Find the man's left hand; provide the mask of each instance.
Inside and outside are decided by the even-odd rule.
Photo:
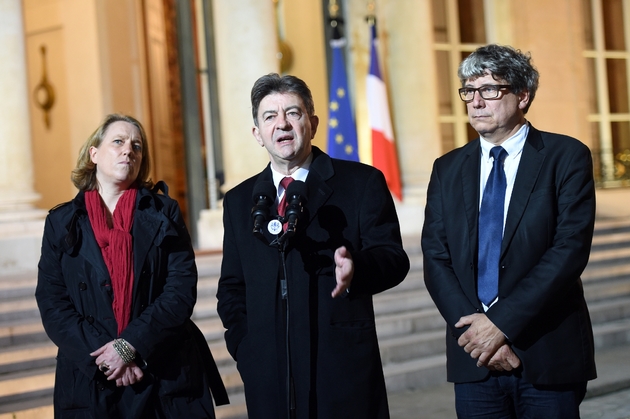
[[[460,328],[469,325],[469,329],[460,336],[458,343],[472,358],[478,360],[477,365],[479,367],[488,365],[488,363],[497,351],[506,341],[505,335],[488,318],[485,314],[476,313],[471,315],[461,317],[454,327]]]
[[[505,344],[500,347],[492,358],[488,361],[487,368],[494,371],[511,371],[514,369],[518,368],[521,364],[520,360],[508,344]]]
[[[339,296],[346,292],[350,285],[353,278],[354,270],[354,264],[351,253],[347,249],[345,245],[335,250],[334,259],[336,267],[335,270],[335,275],[337,284],[335,288],[332,292],[332,297],[334,298]]]

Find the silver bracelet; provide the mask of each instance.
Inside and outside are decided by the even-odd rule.
[[[125,364],[129,364],[131,362],[135,359],[135,353],[131,349],[128,343],[124,339],[120,338],[121,339],[114,339],[113,347],[121,358]]]

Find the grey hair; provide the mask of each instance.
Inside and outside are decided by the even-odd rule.
[[[512,92],[517,93],[524,91],[529,91],[529,101],[523,112],[526,113],[534,99],[539,83],[539,73],[531,62],[531,54],[522,52],[510,46],[506,46],[493,44],[480,47],[463,60],[458,69],[458,75],[463,87],[468,80],[482,77],[490,73],[495,80],[503,80],[512,86]]]

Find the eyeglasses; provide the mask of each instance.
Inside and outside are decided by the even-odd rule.
[[[509,88],[513,87],[510,85],[483,85],[478,88],[466,87],[458,89],[461,100],[467,103],[473,101],[475,92],[478,91],[482,99],[489,100],[498,99],[500,90]]]

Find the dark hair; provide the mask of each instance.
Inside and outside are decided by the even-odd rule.
[[[495,44],[491,44],[479,48],[469,55],[459,66],[458,75],[463,87],[467,80],[485,76],[489,71],[495,80],[501,79],[512,86],[512,91],[516,93],[527,91],[529,92],[529,103],[523,112],[527,113],[529,107],[533,101],[539,84],[539,73],[531,62],[531,54],[522,52],[510,46],[504,46]]]
[[[81,191],[94,190],[98,189],[98,182],[96,176],[96,165],[91,161],[90,150],[91,147],[99,148],[110,125],[115,122],[121,121],[129,123],[135,126],[138,130],[140,134],[142,146],[142,159],[140,169],[136,181],[137,186],[142,187],[152,188],[153,184],[149,177],[150,167],[150,158],[147,138],[144,129],[139,121],[130,116],[121,114],[111,114],[106,116],[102,123],[92,134],[83,145],[79,153],[75,169],[72,171],[71,178],[74,185]]]
[[[251,99],[253,120],[255,125],[258,126],[257,115],[258,109],[261,101],[267,96],[274,93],[290,93],[295,94],[301,98],[303,102],[309,117],[314,116],[314,103],[310,89],[304,81],[292,75],[287,75],[281,76],[276,73],[271,73],[259,78],[255,83],[251,91]]]

